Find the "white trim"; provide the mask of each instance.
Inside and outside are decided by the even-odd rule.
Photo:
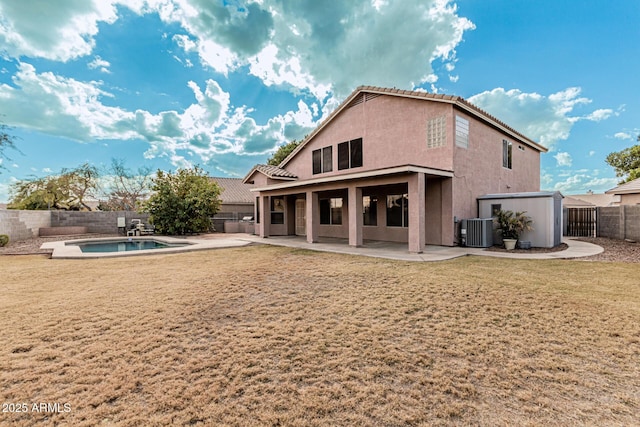
[[[275,184],[270,186],[250,189],[251,192],[256,192],[276,190],[297,187],[358,179],[363,179],[395,174],[406,173],[424,173],[428,175],[433,175],[450,178],[454,176],[453,172],[411,165],[402,166],[347,174],[324,177],[281,184]]]

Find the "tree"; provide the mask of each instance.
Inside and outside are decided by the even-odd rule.
[[[606,158],[606,162],[615,169],[617,177],[624,177],[620,184],[639,178],[640,178],[640,144],[619,151],[610,153]],[[640,136],[638,136],[638,141],[640,141]]]
[[[280,164],[293,150],[295,150],[302,141],[294,140],[290,142],[279,147],[277,151],[266,161],[268,165],[276,166]]]
[[[126,167],[122,159],[112,159],[111,167],[106,170],[108,191],[106,194],[108,200],[100,203],[99,208],[101,210],[115,211],[119,210],[126,211],[136,211],[141,208],[141,204],[148,196],[151,189],[152,177],[151,168],[147,167],[140,167],[135,172]]]
[[[59,175],[55,175],[18,181],[11,185],[10,191],[11,195],[11,200],[8,208],[13,209],[38,210],[54,209],[67,210],[92,210],[86,203],[86,199],[93,196],[98,187],[97,182],[99,175],[96,168],[86,163],[74,169],[63,169]]]
[[[15,143],[16,138],[8,133],[10,129],[6,124],[0,124],[0,174],[2,169],[7,170],[7,169],[3,164],[4,160],[10,161],[11,159],[6,155],[6,151],[10,149],[14,150],[19,151],[16,146]]]
[[[217,213],[220,203],[219,197],[221,190],[200,167],[186,169],[179,169],[173,174],[158,170],[153,180],[152,188],[153,194],[142,206],[142,211],[149,213],[151,222],[155,225],[156,230],[161,233],[171,235],[183,235],[189,233],[209,231],[211,227],[211,217]]]

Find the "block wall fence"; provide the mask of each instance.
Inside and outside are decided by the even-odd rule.
[[[44,211],[12,210],[0,210],[0,234],[7,234],[11,241],[22,240],[38,237],[40,228],[53,227],[86,227],[89,233],[97,233],[114,234],[118,233],[117,222],[117,217],[125,217],[127,226],[134,219],[139,219],[143,222],[147,223],[149,215],[129,211],[109,212]],[[614,207],[597,207],[597,236],[611,238],[620,240],[629,239],[640,242],[640,204]]]
[[[0,210],[0,234],[4,234],[9,236],[10,241],[25,240],[35,237],[38,237],[40,228],[51,226],[51,215],[50,211],[9,210]]]
[[[23,240],[38,237],[40,228],[59,227],[86,227],[88,233],[97,233],[114,234],[118,233],[117,222],[117,217],[125,217],[127,226],[134,219],[139,219],[143,222],[147,222],[149,215],[129,211],[99,212],[57,211],[4,210],[0,210],[0,234],[7,234],[11,241]]]
[[[598,237],[606,237],[620,240],[629,239],[640,243],[640,205],[623,205],[625,206],[607,207],[599,207],[596,212],[597,234]]]

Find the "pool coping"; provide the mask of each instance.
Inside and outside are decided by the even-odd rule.
[[[231,238],[227,239],[215,239],[211,240],[178,238],[163,236],[142,236],[140,237],[131,237],[130,239],[137,241],[156,241],[170,245],[175,244],[181,244],[181,246],[121,252],[82,252],[79,245],[85,243],[104,243],[112,241],[117,241],[128,240],[130,238],[125,237],[92,238],[49,242],[43,244],[40,249],[52,250],[51,259],[93,259],[153,255],[170,254],[195,251],[221,248],[238,247],[250,245],[251,241]]]

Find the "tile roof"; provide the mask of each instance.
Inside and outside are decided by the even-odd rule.
[[[430,93],[422,91],[418,91],[402,90],[394,88],[385,88],[373,86],[360,86],[353,91],[325,120],[318,125],[288,157],[283,160],[279,166],[283,166],[299,152],[303,147],[310,140],[336,116],[347,107],[362,102],[357,100],[357,95],[363,93],[367,94],[396,96],[416,99],[420,99],[453,104],[473,115],[485,122],[502,129],[507,133],[511,134],[522,142],[542,152],[547,152],[546,148],[532,140],[500,120],[461,97],[457,96]]]
[[[268,177],[273,179],[288,180],[296,180],[297,176],[286,170],[277,166],[258,164],[252,168],[250,172],[246,175],[243,181],[244,182],[256,171],[260,172]]]
[[[220,198],[224,204],[253,204],[255,195],[251,193],[250,189],[254,186],[250,184],[244,184],[242,178],[234,178],[212,177],[211,180],[215,182],[220,186],[222,190]]]
[[[565,197],[563,201],[563,206],[566,207],[594,207],[595,205],[586,201],[570,196],[565,196]]]
[[[605,193],[610,194],[633,194],[640,193],[640,178],[627,182],[605,192]]]
[[[612,206],[617,206],[620,201],[620,196],[612,194],[600,194],[588,193],[586,194],[574,194],[569,197],[574,198],[572,199],[581,201],[590,205],[601,207]],[[565,200],[564,204],[568,205],[567,201]]]

